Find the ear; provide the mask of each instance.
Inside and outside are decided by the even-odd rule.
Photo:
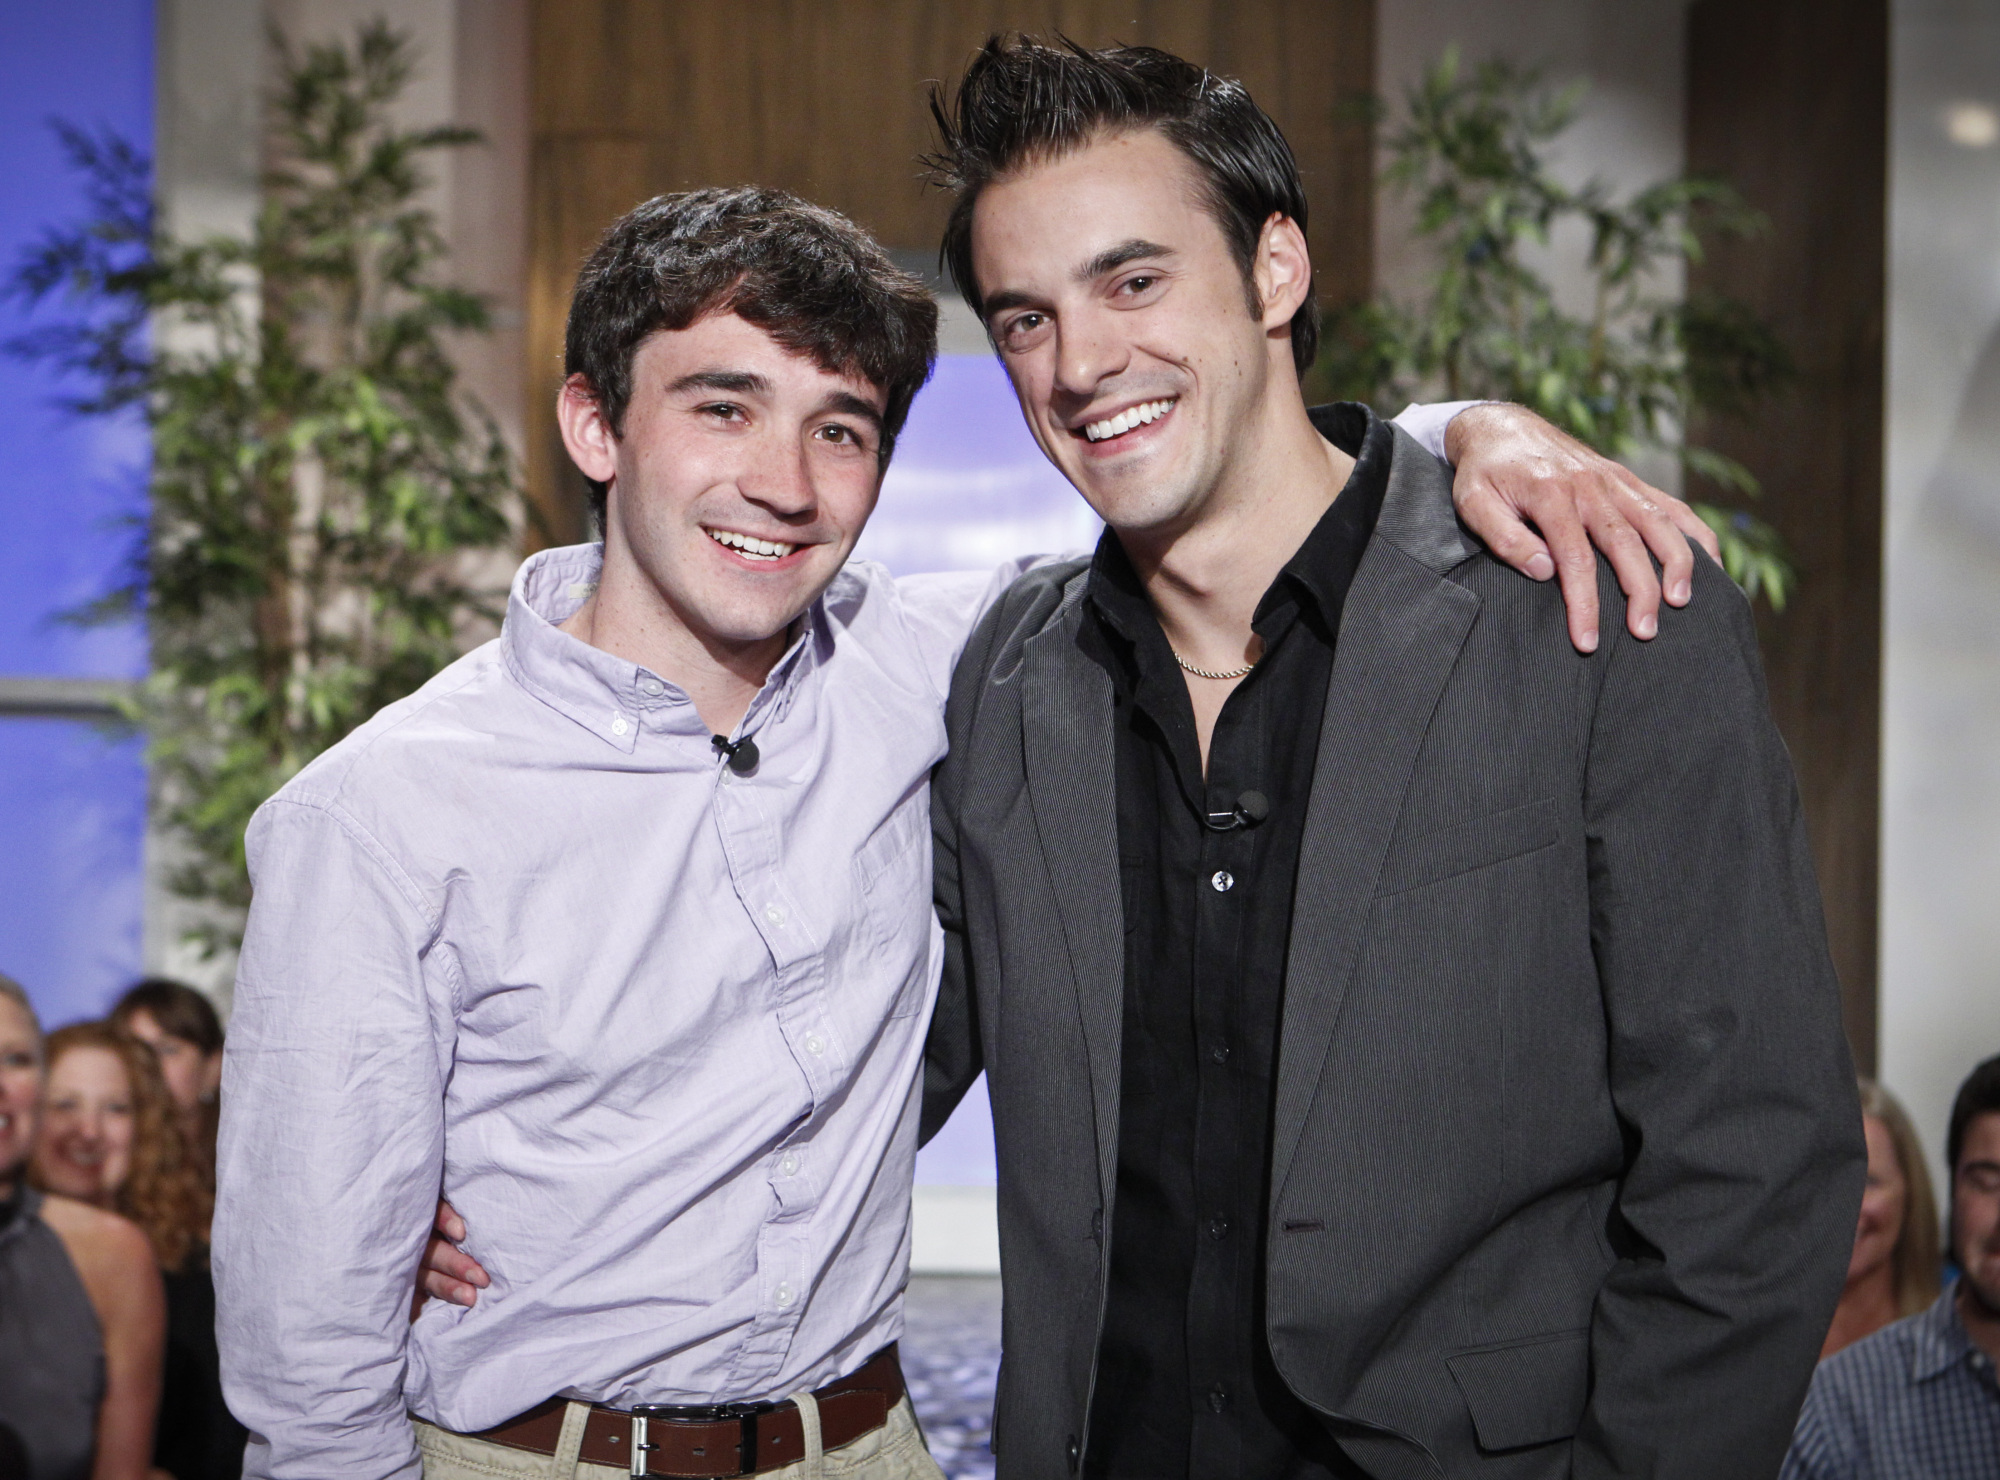
[[[589,382],[582,375],[570,375],[558,394],[557,416],[565,448],[584,477],[609,484],[616,475],[619,440]]]
[[[1267,332],[1286,328],[1311,290],[1312,268],[1307,241],[1295,220],[1275,212],[1263,225],[1252,270],[1259,302],[1263,305],[1261,319]]]

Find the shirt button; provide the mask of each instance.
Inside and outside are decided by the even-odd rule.
[[[630,729],[630,724],[623,714],[619,714],[613,718],[610,727],[612,733],[617,736],[622,736],[628,733]]]
[[[1225,1218],[1217,1217],[1210,1220],[1207,1227],[1211,1239],[1219,1241],[1224,1238],[1229,1230],[1229,1223]]]
[[[763,912],[766,919],[774,927],[783,927],[788,919],[787,913],[781,905],[774,902],[766,905]]]
[[[1232,874],[1225,870],[1218,870],[1211,876],[1210,883],[1213,889],[1218,893],[1230,891],[1235,881]]]
[[[794,1303],[795,1293],[789,1283],[781,1282],[775,1288],[773,1292],[773,1298],[776,1305],[782,1309],[788,1308]]]
[[[638,687],[641,692],[650,697],[657,697],[663,694],[665,690],[665,686],[659,679],[649,676],[640,679]]]
[[[1207,1394],[1207,1402],[1212,1412],[1219,1414],[1227,1409],[1229,1401],[1228,1395],[1222,1386],[1218,1385]]]
[[[780,1160],[780,1174],[789,1177],[795,1175],[799,1167],[799,1160],[796,1154],[787,1152]]]
[[[804,1046],[809,1053],[816,1056],[824,1052],[825,1044],[821,1036],[816,1033],[808,1033],[804,1039]]]
[[[1211,1059],[1218,1064],[1226,1063],[1230,1056],[1231,1050],[1226,1044],[1217,1044],[1211,1050]]]

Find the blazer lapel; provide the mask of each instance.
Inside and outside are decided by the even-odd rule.
[[[1481,603],[1473,593],[1444,579],[1441,573],[1472,554],[1457,532],[1446,471],[1400,432],[1381,519],[1345,603],[1297,872],[1274,1117],[1272,1198],[1278,1197],[1313,1100],[1372,907],[1377,879],[1395,829],[1416,754]]]
[[[1023,647],[1024,747],[1029,794],[1043,855],[1064,932],[1090,1068],[1103,1196],[1108,1200],[1115,1185],[1124,985],[1122,891],[1118,852],[1113,692],[1110,677],[1077,646],[1084,576],[1079,576],[1060,616]]]

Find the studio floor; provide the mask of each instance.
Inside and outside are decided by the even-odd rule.
[[[907,1290],[901,1356],[911,1398],[934,1457],[950,1480],[991,1480],[995,1461],[990,1449],[990,1425],[1000,1349],[1001,1289],[998,1277],[960,1276],[913,1276]]]

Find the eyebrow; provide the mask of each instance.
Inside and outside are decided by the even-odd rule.
[[[666,388],[669,395],[691,390],[707,390],[742,393],[768,393],[772,387],[767,378],[754,372],[719,369],[703,369],[680,377]]]
[[[752,371],[706,369],[689,373],[673,381],[666,390],[671,395],[693,390],[703,390],[751,394],[768,394],[773,388],[768,378]],[[861,417],[870,422],[879,434],[885,426],[883,413],[866,400],[849,392],[834,393],[823,404],[824,411]]]
[[[825,403],[827,411],[857,416],[868,420],[880,434],[884,427],[884,419],[881,411],[864,399],[847,392],[838,392]]]
[[[1101,252],[1080,267],[1074,276],[1078,282],[1087,282],[1106,275],[1133,261],[1151,257],[1170,257],[1178,255],[1174,249],[1135,237]]]
[[[1178,255],[1175,249],[1140,238],[1133,238],[1106,249],[1081,264],[1072,275],[1076,282],[1087,283],[1112,273],[1131,262],[1147,258],[1172,258]],[[1027,293],[1011,290],[993,294],[986,298],[984,305],[987,317],[1016,308],[1032,305],[1036,300]]]

